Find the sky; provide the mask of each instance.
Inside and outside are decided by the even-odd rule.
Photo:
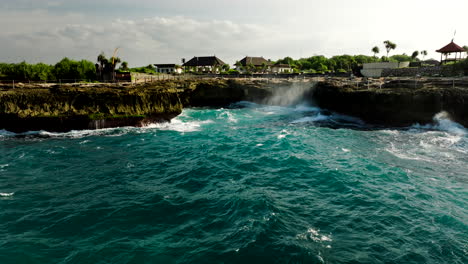
[[[32,63],[42,62],[53,64],[65,57],[95,61],[99,53],[104,52],[109,58],[118,47],[117,55],[131,67],[162,63],[181,63],[182,58],[190,59],[195,56],[216,56],[227,63],[232,64],[246,56],[260,56],[274,60],[289,56],[295,59],[319,55],[331,56],[346,54],[355,55],[359,54],[372,55],[371,49],[377,45],[380,49],[380,56],[385,55],[383,41],[390,40],[398,45],[389,55],[406,53],[410,55],[415,51],[427,50],[429,54],[426,58],[441,58],[435,51],[450,42],[455,35],[455,42],[461,46],[468,45],[468,27],[466,23],[467,0],[447,0],[443,2],[432,0],[293,0],[133,0],[0,0],[0,23],[3,27],[0,33],[0,62],[17,62],[26,61]]]

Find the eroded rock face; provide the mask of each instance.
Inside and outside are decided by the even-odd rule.
[[[15,132],[21,132],[34,130],[67,131],[78,129],[91,129],[121,126],[141,126],[148,122],[161,121],[168,121],[182,112],[182,106],[176,90],[145,87],[122,87],[118,88],[94,87],[64,87],[11,89],[0,91],[0,128]]]
[[[236,102],[243,101],[250,101],[260,103],[266,98],[272,95],[272,90],[274,85],[266,81],[260,81],[221,79],[214,79],[210,80],[203,80],[194,82],[189,89],[185,89],[181,95],[181,99],[184,103],[184,106],[191,107],[223,107]]]
[[[318,83],[313,93],[312,98],[319,107],[324,108],[341,113],[358,117],[369,123],[378,124],[389,126],[408,126],[417,123],[424,124],[433,122],[433,117],[438,113],[443,111],[448,112],[452,120],[468,127],[468,87],[438,87],[425,83],[408,82],[408,85],[403,84],[395,86],[395,83],[383,86],[382,88],[372,87],[369,89],[358,89],[340,85],[338,82],[325,82]]]
[[[160,81],[149,84],[141,84],[137,86],[128,85],[124,86],[113,84],[48,86],[32,85],[17,85],[15,89],[8,87],[0,88],[0,128],[15,132],[42,130],[62,132],[83,129],[94,129],[124,126],[141,126],[149,123],[169,121],[181,113],[184,106],[223,107],[235,102],[246,100],[258,102],[272,94],[266,82],[245,80],[239,81],[220,79],[197,79],[185,80],[172,80]]]

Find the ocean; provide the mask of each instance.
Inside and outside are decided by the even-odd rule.
[[[352,117],[337,114],[309,105],[276,106],[239,102],[228,107],[218,109],[188,108],[170,123],[154,124],[141,128],[129,127],[56,133],[41,131],[16,134],[0,130],[0,263],[311,263],[468,263],[468,130],[440,114],[435,116],[436,124],[397,128],[372,126]]]

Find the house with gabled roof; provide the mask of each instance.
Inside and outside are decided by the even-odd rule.
[[[217,73],[221,70],[220,69],[225,63],[220,59],[215,56],[205,56],[201,57],[194,57],[188,61],[183,64],[183,68],[184,67],[186,72],[191,71],[208,73],[206,72]]]
[[[268,72],[270,71],[271,61],[266,59],[262,57],[252,57],[246,56],[241,60],[236,63],[236,70],[243,73],[248,71],[257,72]]]

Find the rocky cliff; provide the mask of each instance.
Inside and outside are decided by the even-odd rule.
[[[319,107],[324,108],[341,113],[358,117],[369,123],[391,126],[408,126],[417,123],[432,123],[434,115],[443,111],[447,112],[452,119],[468,128],[468,82],[461,80],[438,80],[394,80],[383,83],[352,82],[346,82],[334,80],[318,82],[311,97]]]
[[[123,126],[141,126],[147,123],[169,121],[174,117],[181,113],[183,107],[224,107],[232,103],[244,100],[260,103],[288,105],[305,99],[315,102],[319,107],[358,117],[370,123],[391,126],[406,126],[416,123],[431,123],[435,114],[445,110],[454,121],[468,127],[468,80],[407,80],[397,79],[385,82],[375,81],[336,79],[321,80],[317,83],[313,80],[297,80],[239,79],[212,79],[166,80],[149,84],[131,85],[106,84],[88,85],[18,85],[13,89],[9,87],[0,87],[0,128],[15,132],[34,130],[65,131],[80,129],[92,129]]]
[[[16,132],[21,132],[35,130],[60,131],[67,131],[81,129],[93,129],[124,126],[141,126],[147,123],[169,121],[174,117],[181,113],[183,107],[198,106],[219,107],[243,100],[255,101],[259,102],[270,95],[272,90],[268,88],[268,82],[243,80],[237,81],[222,79],[195,79],[185,80],[165,80],[152,83],[135,85],[100,84],[60,85],[25,85],[17,84],[15,88],[9,87],[0,87],[0,129]]]
[[[111,87],[103,86],[90,86],[83,85],[77,86],[27,87],[0,90],[0,128],[15,132],[20,132],[32,130],[67,131],[77,129],[92,129],[123,126],[140,126],[150,122],[167,121],[181,113],[182,109],[182,104],[175,89],[146,86],[131,87],[115,86]]]

